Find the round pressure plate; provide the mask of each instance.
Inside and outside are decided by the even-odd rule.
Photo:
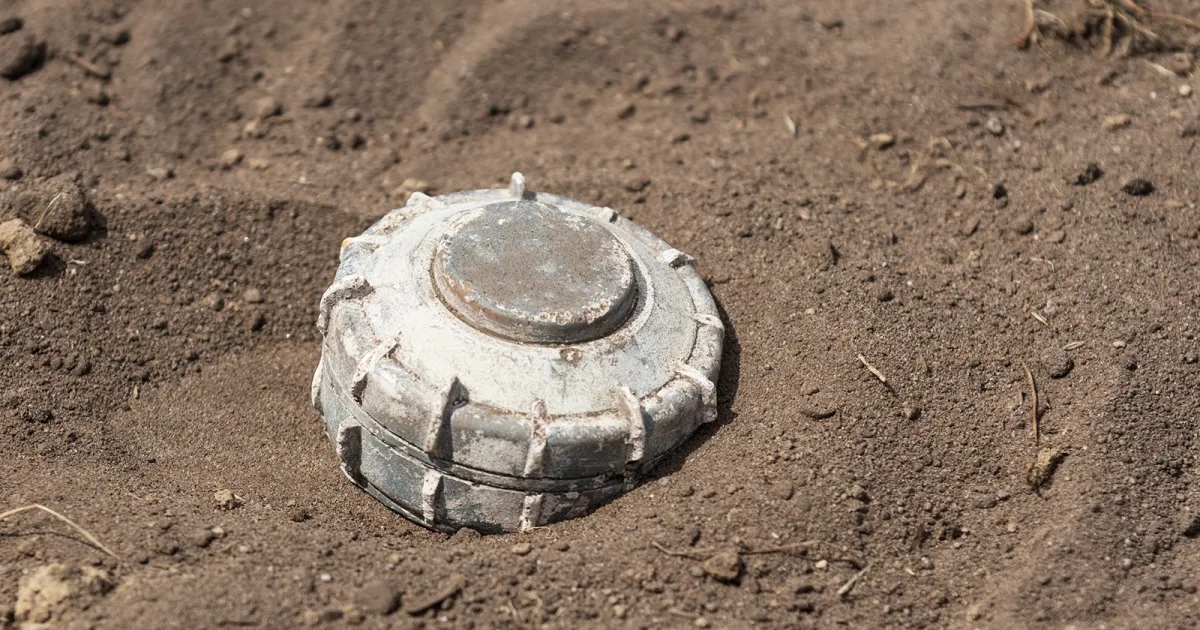
[[[361,235],[344,241],[336,280],[321,299],[318,325],[325,341],[311,392],[348,478],[390,508],[425,526],[441,530],[469,527],[485,532],[516,531],[582,515],[632,486],[654,463],[716,414],[716,387],[724,330],[707,287],[692,267],[692,259],[612,210],[528,190],[518,172],[507,190],[479,190],[432,197],[417,193]]]

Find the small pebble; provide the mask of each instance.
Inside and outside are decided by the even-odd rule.
[[[231,148],[222,153],[220,160],[221,168],[228,169],[232,168],[241,162],[244,157],[244,153],[240,150],[236,148]]]
[[[1185,98],[1189,97],[1193,94],[1193,89],[1191,85],[1187,84],[1182,84],[1178,89],[1179,95]]]
[[[261,292],[259,289],[251,287],[246,289],[243,294],[243,299],[246,303],[253,304],[258,304],[263,302],[263,297]]]
[[[8,258],[11,267],[15,275],[26,275],[37,269],[50,252],[50,244],[38,236],[36,232],[20,219],[13,219],[0,224],[0,250],[4,251]]]
[[[329,92],[324,90],[316,90],[304,98],[301,105],[306,108],[321,108],[328,107],[332,104],[333,99]]]
[[[1074,367],[1074,361],[1066,352],[1060,348],[1055,347],[1044,353],[1041,358],[1041,362],[1043,367],[1051,378],[1057,379],[1066,377]]]
[[[45,59],[46,49],[45,43],[38,40],[31,34],[9,35],[0,37],[0,77],[11,80],[16,80],[34,71],[40,67]]]
[[[302,612],[300,619],[301,625],[312,627],[336,621],[342,618],[344,613],[340,608],[329,608],[319,612],[309,609]]]
[[[733,582],[740,577],[743,567],[742,559],[735,551],[727,550],[715,554],[703,563],[702,567],[707,574],[714,579],[721,582]]]
[[[82,87],[82,92],[86,100],[91,103],[101,106],[107,106],[110,101],[110,97],[102,84],[98,81],[89,81]]]
[[[532,544],[525,542],[514,544],[511,548],[511,552],[516,555],[520,556],[524,556],[529,554],[532,550]]]
[[[1131,124],[1132,120],[1131,116],[1124,114],[1106,116],[1101,122],[1101,126],[1104,131],[1112,132],[1127,127]]]
[[[1005,132],[1005,125],[997,116],[992,116],[985,122],[985,127],[988,132],[995,136],[1002,136]]]
[[[801,405],[798,409],[800,414],[814,420],[820,420],[832,417],[837,413],[837,409],[832,407],[816,407]]]
[[[41,194],[43,206],[36,230],[40,233],[60,241],[73,243],[85,240],[92,232],[99,220],[91,206],[84,188],[68,175],[62,175],[47,181],[44,190]]]
[[[197,548],[206,548],[218,537],[209,530],[205,529],[197,533],[193,538],[193,542]]]
[[[1103,170],[1095,163],[1090,163],[1085,166],[1082,172],[1077,175],[1072,182],[1075,185],[1083,186],[1093,183],[1103,176]]]
[[[1016,234],[1023,235],[1027,235],[1033,232],[1035,228],[1034,224],[1031,218],[1027,216],[1019,217],[1012,223],[1012,229]]]
[[[1035,462],[1028,468],[1026,479],[1031,488],[1037,489],[1049,482],[1061,461],[1066,457],[1067,453],[1060,448],[1043,448],[1038,452]]]
[[[254,110],[257,116],[260,120],[281,115],[284,111],[281,103],[273,97],[266,96],[259,99],[255,103]]]
[[[0,159],[0,178],[7,180],[19,180],[24,174],[22,169],[10,158]]]
[[[884,150],[894,145],[896,141],[896,139],[894,135],[886,133],[877,133],[870,136],[869,139],[870,144],[878,150]]]
[[[20,30],[24,24],[21,18],[14,16],[8,16],[10,17],[0,18],[0,35],[5,35]]]
[[[151,167],[146,170],[147,174],[154,179],[160,181],[170,179],[174,177],[174,173],[173,170],[167,167]]]
[[[244,126],[241,133],[243,138],[254,139],[259,139],[265,137],[269,129],[268,125],[256,119],[248,122]]]
[[[131,38],[131,34],[129,30],[125,28],[115,28],[100,35],[100,40],[115,46],[122,46],[129,42]]]
[[[214,492],[213,499],[217,507],[223,510],[232,510],[242,505],[242,501],[229,489],[222,489]]]
[[[390,614],[399,608],[401,601],[401,591],[392,583],[382,580],[374,580],[364,585],[358,592],[356,598],[358,608],[371,614],[385,616]]]
[[[209,310],[220,311],[224,308],[225,304],[223,297],[219,294],[214,292],[207,295],[201,300],[201,305]]]
[[[254,332],[261,331],[265,326],[267,322],[265,315],[261,312],[255,312],[250,314],[247,320],[247,327],[249,331]]]
[[[1186,76],[1193,68],[1194,60],[1192,54],[1188,52],[1179,52],[1163,60],[1161,65],[1165,67],[1172,72],[1181,76]]]
[[[643,191],[652,184],[651,178],[643,177],[636,177],[626,180],[623,187],[629,192],[634,193],[638,193]]]
[[[1155,189],[1153,183],[1146,179],[1142,178],[1135,178],[1128,181],[1122,186],[1122,190],[1127,194],[1133,196],[1145,196],[1151,194]]]

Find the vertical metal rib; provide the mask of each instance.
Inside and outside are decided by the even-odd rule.
[[[451,418],[454,410],[468,400],[468,392],[457,377],[454,377],[449,385],[441,392],[439,403],[435,408],[429,419],[423,446],[423,450],[432,457],[442,457],[449,437]]]
[[[702,313],[695,313],[691,317],[700,324],[716,328],[723,332],[725,328],[724,324],[719,317],[710,314]]]
[[[314,373],[313,379],[310,388],[310,398],[312,406],[320,413],[324,413],[321,397],[321,389],[323,378],[324,364],[322,356]]]
[[[677,268],[691,264],[695,261],[692,257],[676,249],[667,249],[658,255],[658,260],[673,268]]]
[[[640,401],[628,386],[622,386],[618,391],[618,400],[627,417],[628,425],[628,432],[627,443],[631,446],[628,462],[634,462],[640,461],[645,453],[646,436],[645,417],[644,410]]]
[[[323,336],[327,333],[330,322],[330,315],[335,305],[344,300],[361,298],[372,293],[374,289],[363,275],[351,275],[335,282],[323,295],[321,299],[317,326]]]
[[[511,177],[510,183],[508,189],[509,195],[520,200],[526,197],[526,183],[525,178],[521,172],[514,172]]]
[[[370,373],[381,359],[390,354],[399,346],[399,337],[392,337],[380,343],[362,357],[356,366],[351,383],[351,396],[356,403],[362,403],[362,396],[367,384],[368,377]]]
[[[425,473],[422,486],[422,517],[428,526],[433,526],[436,522],[436,510],[442,490],[442,474],[434,470],[430,470]]]
[[[519,520],[518,529],[523,532],[531,530],[541,524],[541,514],[544,495],[540,493],[526,495],[524,498],[522,511]]]
[[[531,427],[528,449],[525,462],[524,473],[525,477],[542,477],[544,468],[544,456],[547,440],[547,414],[544,400],[539,399],[534,402],[529,419]]]
[[[700,390],[700,398],[702,422],[708,423],[717,419],[718,412],[717,407],[717,386],[699,370],[687,363],[678,363],[676,367],[676,374],[696,384]]]

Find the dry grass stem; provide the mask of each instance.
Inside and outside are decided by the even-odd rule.
[[[32,504],[8,510],[0,514],[0,521],[2,521],[16,515],[33,510],[40,510],[67,524],[82,536],[89,543],[113,558],[119,561],[120,557],[104,545],[92,534],[70,519],[62,514],[52,509],[40,504]]]

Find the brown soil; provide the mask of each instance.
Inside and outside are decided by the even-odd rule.
[[[1200,409],[1200,249],[1198,96],[1182,96],[1199,41],[1181,24],[1156,24],[1163,49],[1104,58],[1097,33],[1018,51],[1022,3],[975,0],[656,1],[186,2],[15,0],[0,7],[24,26],[0,39],[1,64],[33,71],[0,82],[1,217],[35,222],[47,185],[78,180],[99,215],[83,243],[54,242],[54,255],[30,276],[0,278],[0,510],[38,501],[73,518],[121,556],[116,563],[61,523],[33,511],[0,522],[0,626],[11,625],[20,579],[47,564],[102,567],[117,587],[76,597],[55,618],[62,628],[289,628],[304,623],[375,628],[676,627],[1196,627],[1200,578],[1200,487],[1195,482]],[[336,268],[338,244],[402,201],[405,180],[424,180],[433,192],[502,186],[517,169],[537,188],[616,208],[695,256],[725,311],[730,330],[721,388],[721,417],[637,489],[584,518],[517,536],[435,535],[396,516],[344,480],[307,399],[317,355],[316,304]],[[1027,365],[1038,388],[1041,438],[1035,444]],[[1155,8],[1195,16],[1194,3],[1162,0]],[[1080,0],[1037,4],[1066,10]]]

